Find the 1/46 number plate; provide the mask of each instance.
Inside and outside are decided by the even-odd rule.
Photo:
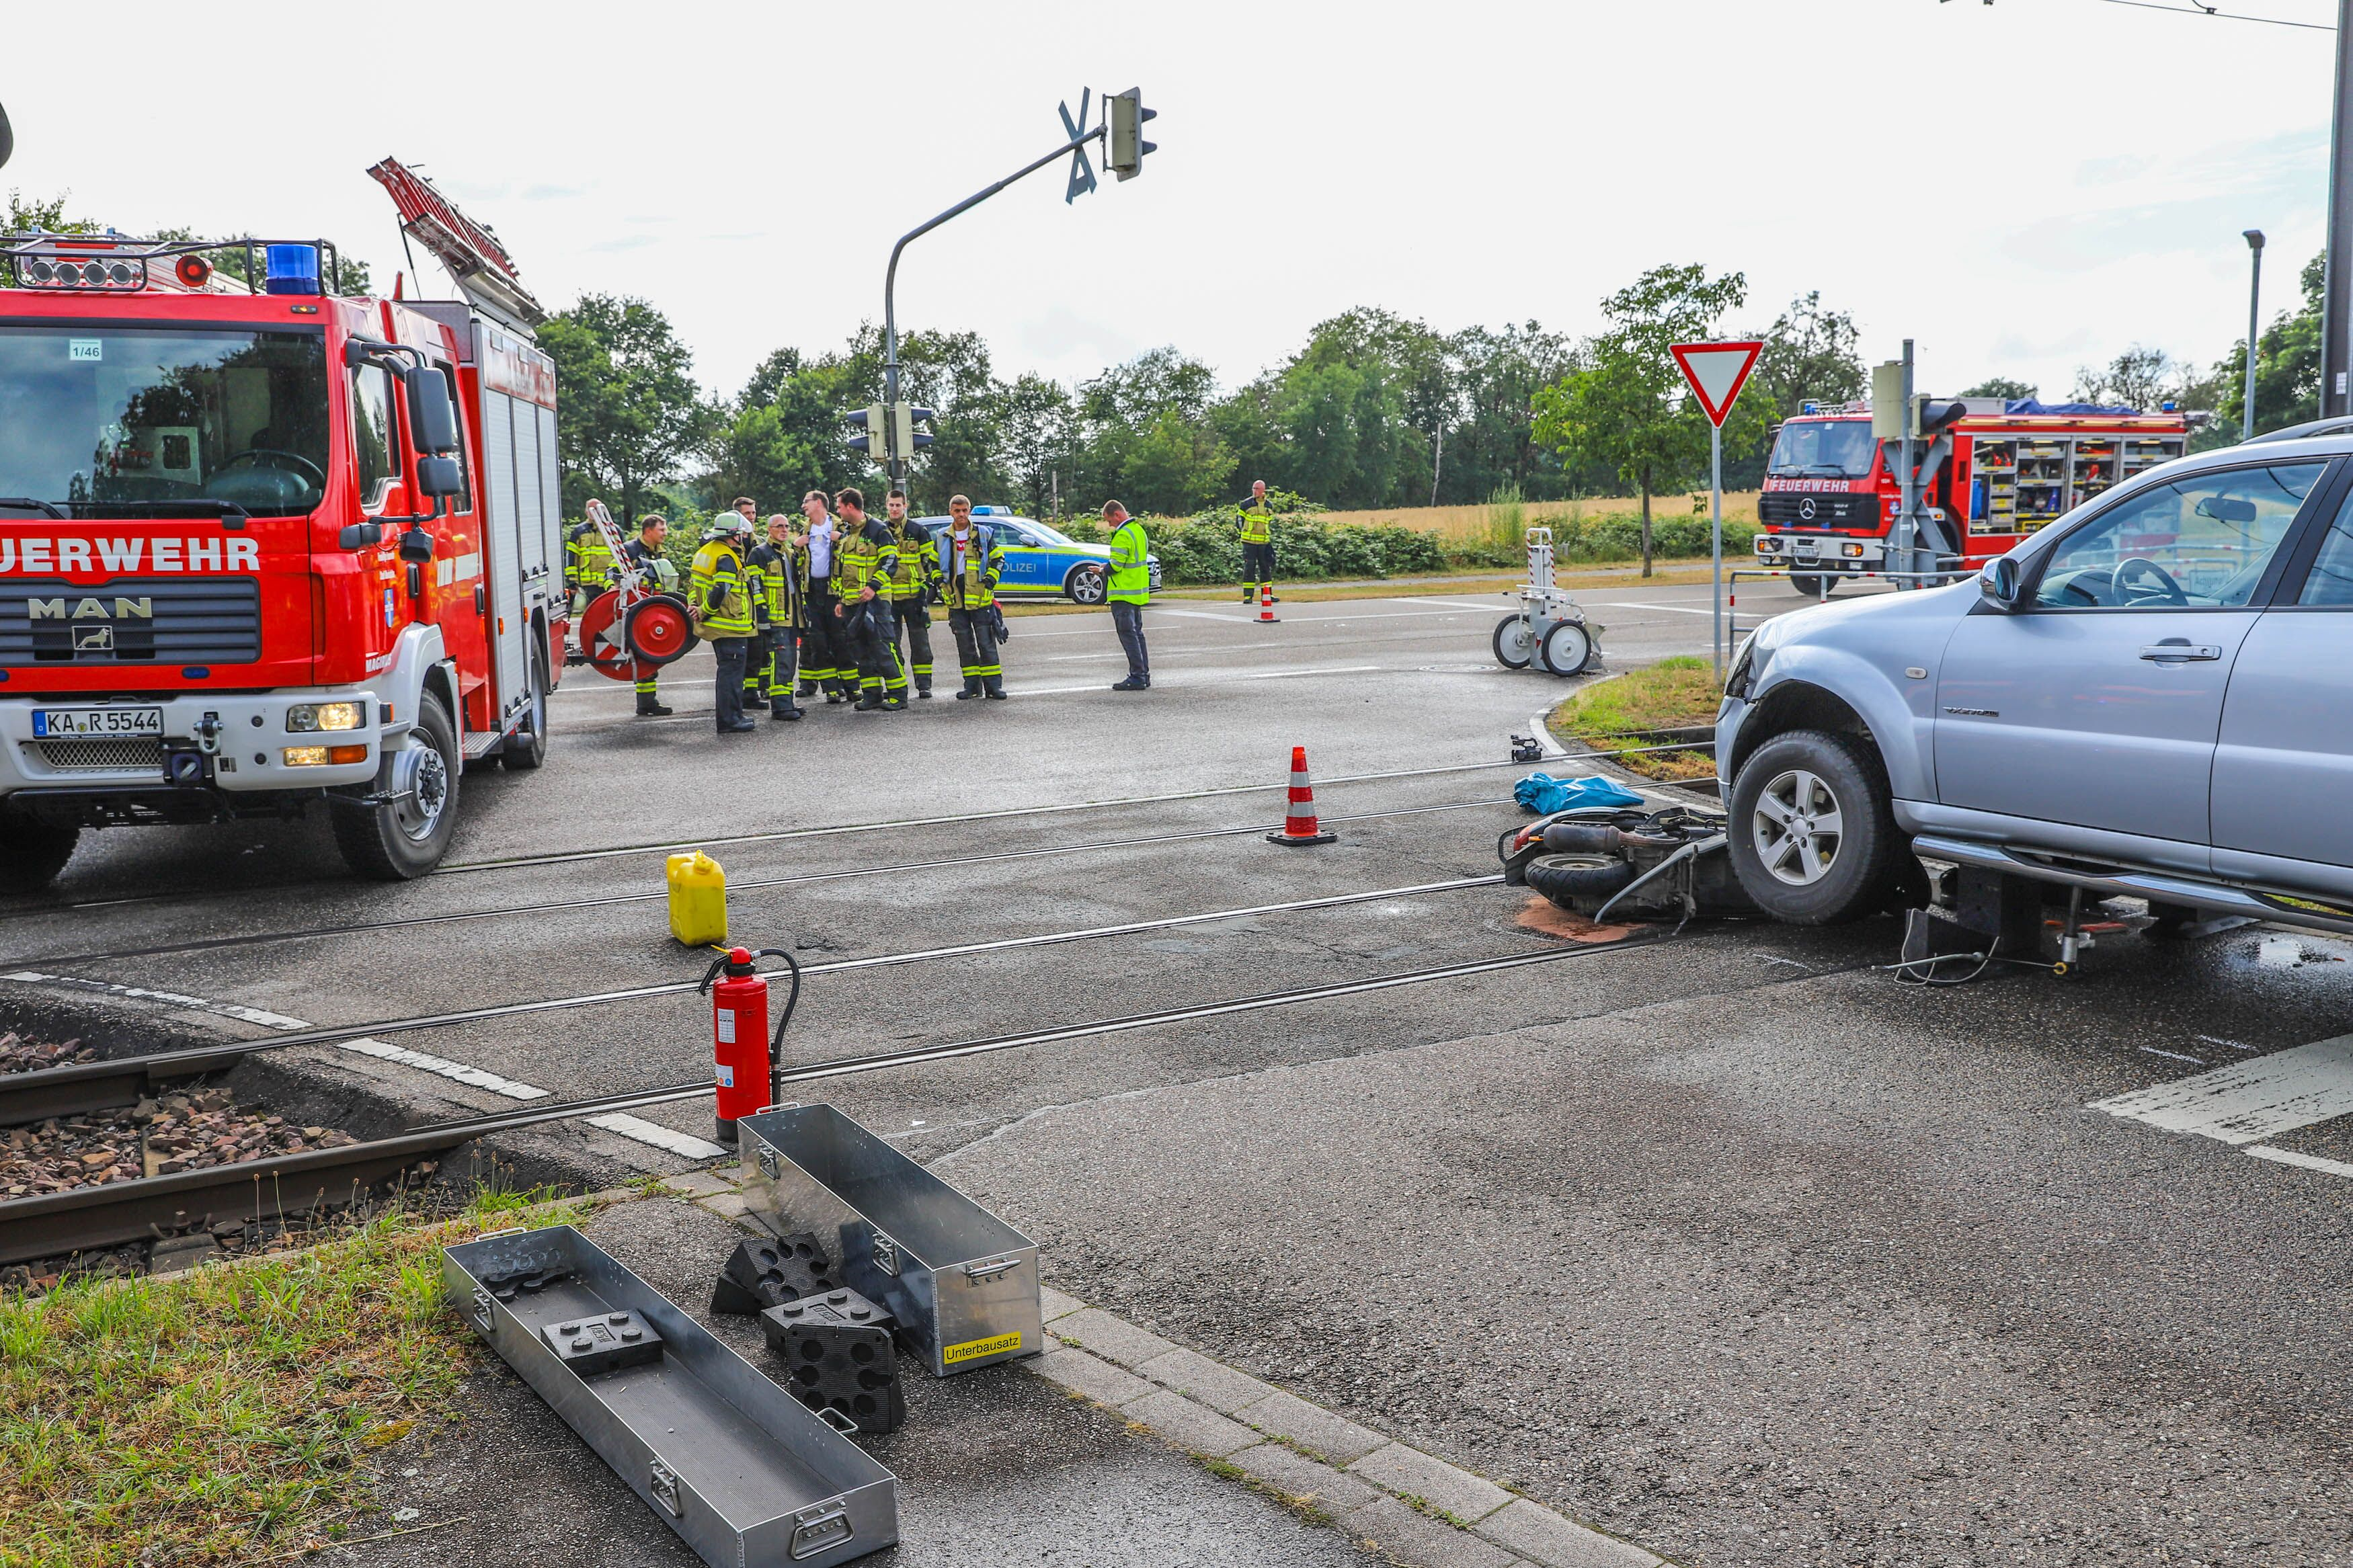
[[[159,737],[163,734],[163,713],[160,707],[106,707],[37,710],[33,717],[36,738]]]

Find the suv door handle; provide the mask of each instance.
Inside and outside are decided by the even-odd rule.
[[[2184,640],[2163,642],[2142,648],[2138,656],[2141,660],[2158,662],[2212,661],[2221,659],[2222,649],[2216,645],[2192,645]]]

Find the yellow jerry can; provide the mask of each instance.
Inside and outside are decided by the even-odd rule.
[[[720,864],[699,849],[689,854],[672,855],[666,859],[670,931],[677,941],[691,947],[702,947],[727,941],[727,921],[724,872]]]

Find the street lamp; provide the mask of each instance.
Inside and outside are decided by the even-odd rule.
[[[2250,247],[2252,263],[2250,316],[2244,359],[2244,387],[2242,439],[2250,439],[2254,436],[2255,401],[2255,380],[2257,362],[2261,261],[2265,237],[2261,229],[2243,230],[2243,236]]]

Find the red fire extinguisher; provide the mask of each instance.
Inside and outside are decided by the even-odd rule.
[[[737,1142],[736,1121],[776,1103],[782,1037],[797,1005],[802,977],[796,958],[784,950],[735,947],[712,964],[698,989],[711,993],[713,1010],[713,1043],[717,1140],[731,1146]],[[792,984],[772,1037],[767,1027],[768,984],[754,963],[758,957],[781,957],[790,969]]]

